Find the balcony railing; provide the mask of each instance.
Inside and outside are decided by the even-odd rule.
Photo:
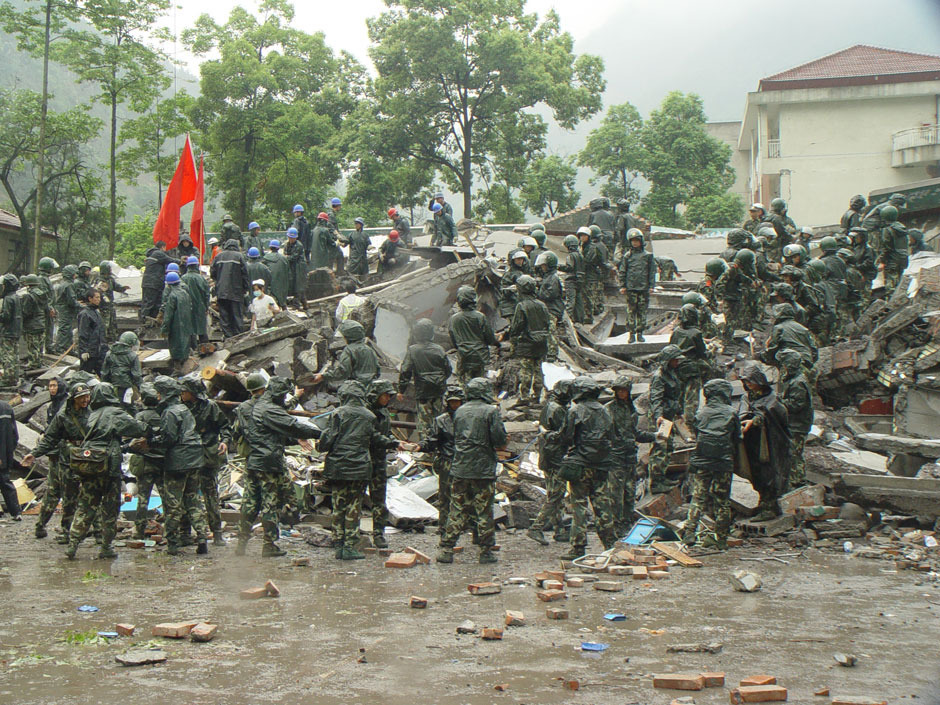
[[[781,158],[781,143],[780,139],[767,139],[767,158]]]
[[[900,131],[893,134],[892,139],[892,147],[894,151],[940,144],[940,125],[925,125]]]

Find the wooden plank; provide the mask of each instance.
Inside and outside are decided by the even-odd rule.
[[[685,567],[703,567],[703,562],[684,553],[672,544],[663,542],[651,542],[651,548],[655,550]]]

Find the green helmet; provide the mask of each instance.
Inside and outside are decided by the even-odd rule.
[[[92,267],[91,263],[87,261],[81,261],[78,266],[78,270],[86,269],[90,270]]]
[[[73,264],[69,264],[62,268],[62,274],[67,280],[71,280],[76,276],[78,272],[78,268]]]
[[[534,234],[534,231],[539,230],[543,232],[545,231],[545,226],[541,223],[537,223],[530,226],[529,231],[530,235]]]
[[[882,208],[880,212],[882,219],[886,223],[891,223],[897,221],[898,217],[898,211],[896,207],[889,205]]]
[[[199,396],[204,395],[206,390],[202,377],[197,373],[192,373],[183,377],[180,381],[182,389],[189,392],[194,395]]]
[[[783,254],[785,258],[793,257],[798,255],[803,256],[803,248],[800,244],[792,243],[787,245],[783,249]]]
[[[809,262],[807,266],[809,270],[813,272],[817,277],[819,279],[824,279],[828,278],[829,270],[825,263],[818,259],[814,259]]]
[[[554,252],[548,251],[540,253],[536,261],[536,266],[547,265],[550,271],[556,269],[558,264],[558,259]]]
[[[99,273],[104,275],[111,274],[111,263],[108,261],[101,261],[99,264]]]
[[[899,206],[903,207],[907,205],[907,199],[903,194],[899,193],[893,193],[889,199],[890,203],[899,205]]]
[[[449,384],[446,389],[444,396],[444,401],[458,400],[463,401],[466,397],[463,387],[458,384]]]
[[[521,239],[521,247],[531,247],[535,250],[538,246],[538,242],[534,238],[530,236],[526,236]]]
[[[510,258],[510,262],[511,262],[517,259],[527,260],[528,257],[524,250],[519,249],[511,253]]]
[[[741,249],[735,254],[733,262],[740,265],[748,267],[752,266],[755,261],[755,254],[752,250],[746,249]]]
[[[679,322],[684,326],[693,326],[698,324],[699,318],[698,310],[694,304],[689,303],[681,305],[678,315]]]
[[[750,235],[745,229],[737,228],[728,232],[726,236],[726,242],[728,247],[739,249],[746,246],[750,239]]]
[[[781,198],[776,198],[771,201],[770,206],[771,210],[776,213],[780,214],[786,211],[787,205],[785,201]]]
[[[667,363],[674,359],[682,357],[681,349],[676,344],[667,344],[661,351],[658,358],[660,362]]]
[[[831,236],[827,236],[822,239],[819,244],[821,250],[825,253],[835,251],[839,249],[839,245],[835,238]]]
[[[245,383],[245,387],[248,392],[253,392],[267,387],[268,381],[266,376],[259,372],[255,372],[247,376]]]
[[[134,332],[130,331],[125,331],[119,338],[119,342],[132,347],[137,345],[139,342],[138,336]]]
[[[578,249],[580,245],[580,242],[577,236],[572,234],[568,234],[570,235],[566,235],[563,241],[564,246],[569,250]]]
[[[525,294],[534,294],[536,290],[536,281],[534,278],[527,275],[522,275],[517,280],[516,285],[519,292]]]
[[[367,391],[368,397],[372,400],[377,400],[380,395],[385,394],[393,395],[396,390],[391,381],[381,378],[379,378],[372,381]]]
[[[44,257],[39,260],[38,266],[38,270],[42,272],[50,272],[54,271],[55,267],[55,261],[50,257]]]
[[[803,271],[798,267],[791,265],[784,265],[781,270],[781,276],[786,277],[791,277],[798,281],[802,280],[803,276]]]
[[[699,308],[706,305],[707,305],[707,300],[701,293],[690,291],[683,295],[682,300],[682,305],[691,304]]]
[[[542,230],[535,230],[531,232],[531,237],[535,239],[538,244],[539,248],[544,248],[545,243],[546,239],[546,233]]]
[[[23,276],[19,283],[25,286],[36,286],[40,284],[40,280],[38,276],[34,274],[28,274]]]
[[[634,239],[639,239],[643,243],[645,239],[642,231],[636,228],[631,228],[627,231],[626,238],[628,241],[632,241]]]
[[[717,278],[727,270],[727,264],[722,258],[713,258],[708,261],[705,266],[705,273],[713,277]]]
[[[850,260],[854,257],[854,253],[850,249],[842,247],[838,250],[836,254],[843,260]]]

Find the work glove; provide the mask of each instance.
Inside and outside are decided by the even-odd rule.
[[[582,470],[573,464],[563,464],[559,472],[560,477],[567,482],[572,482],[577,481],[581,478]]]
[[[85,353],[81,353],[80,358],[82,362],[88,361],[90,358],[90,353],[86,352]]]

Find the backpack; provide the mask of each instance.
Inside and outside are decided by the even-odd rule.
[[[99,477],[107,473],[109,454],[106,449],[90,448],[86,446],[87,439],[91,432],[90,428],[82,440],[81,444],[69,445],[69,469],[80,477],[88,479]]]

